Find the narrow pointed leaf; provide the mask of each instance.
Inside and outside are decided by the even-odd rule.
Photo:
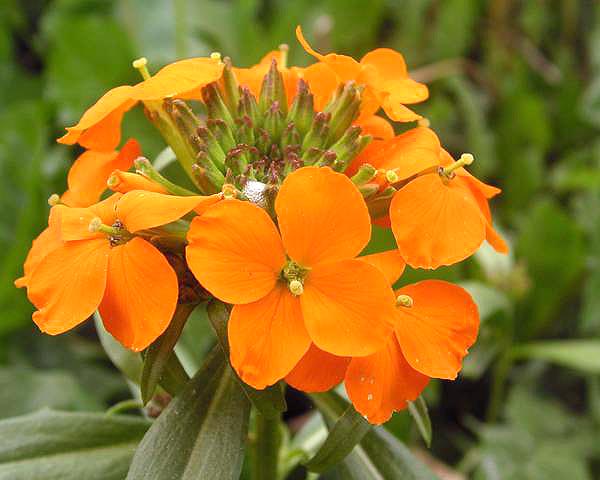
[[[420,434],[428,447],[430,447],[432,438],[432,427],[426,403],[422,396],[420,396],[413,402],[408,402],[408,409],[416,424]]]
[[[248,426],[250,404],[236,380],[219,347],[215,347],[200,370],[188,383],[180,394],[174,398],[148,431],[136,451],[127,479],[134,480],[168,478],[188,480],[204,478],[211,479],[238,479],[241,471]]]
[[[583,373],[596,374],[600,373],[600,340],[592,339],[576,340],[542,341],[529,343],[517,346],[512,349],[511,353],[514,358],[526,358],[537,359],[553,363],[562,366],[575,369]]]
[[[178,306],[174,316],[168,328],[146,351],[142,372],[140,388],[144,405],[150,401],[159,383],[172,395],[177,395],[189,379],[189,378],[173,350],[180,336],[186,321],[193,309],[192,305],[183,304]]]
[[[97,413],[71,413],[44,410],[31,414],[0,421],[0,480],[30,480],[35,479],[56,480],[121,480],[125,477],[136,447],[149,426],[149,422],[139,417],[123,415],[108,416]]]
[[[437,478],[424,464],[413,455],[407,447],[382,427],[373,427],[368,431],[359,444],[355,446],[345,459],[335,467],[331,478],[342,480],[436,480]],[[348,407],[350,403],[336,393],[332,391],[322,394],[313,394],[311,397],[320,411],[327,426],[331,429],[335,421]]]
[[[321,447],[313,457],[304,464],[309,470],[321,473],[328,470],[345,458],[360,441],[371,428],[370,423],[350,405],[333,426],[327,438]]]
[[[246,384],[236,376],[245,393],[260,413],[269,418],[279,417],[287,408],[282,385],[278,383],[263,390],[257,390]],[[207,309],[209,319],[217,336],[219,344],[228,358],[229,356],[229,349],[227,331],[227,324],[229,317],[229,311],[224,303],[216,301],[212,301],[209,305]]]

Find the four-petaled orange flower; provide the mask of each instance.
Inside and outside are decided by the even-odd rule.
[[[304,37],[299,25],[296,30],[297,38],[307,52],[332,69],[337,76],[340,82],[354,81],[358,84],[365,86],[362,110],[363,116],[371,116],[381,107],[391,120],[404,122],[417,120],[422,117],[411,110],[404,105],[422,102],[428,98],[428,90],[426,86],[409,78],[406,64],[402,55],[396,51],[386,48],[379,48],[368,53],[358,62],[350,56],[332,54],[323,55],[315,51],[308,43]]]
[[[67,133],[57,142],[71,145],[77,143],[86,148],[99,151],[110,151],[115,149],[120,142],[121,134],[121,122],[124,114],[132,108],[140,101],[144,102],[162,100],[166,98],[201,99],[200,89],[204,86],[219,79],[222,73],[223,65],[218,58],[191,58],[170,64],[161,69],[153,76],[133,86],[127,85],[117,87],[110,90],[85,112],[77,124],[67,128]]]
[[[371,423],[382,423],[388,420],[393,412],[406,408],[407,402],[416,400],[431,378],[452,379],[456,378],[467,350],[476,340],[479,323],[477,308],[469,294],[458,286],[439,280],[428,280],[403,287],[397,291],[397,305],[390,318],[395,333],[389,336],[385,347],[370,356],[354,358],[334,356],[322,351],[313,345],[285,380],[291,385],[307,392],[325,391],[343,381],[350,399],[358,411],[367,417]]]
[[[229,322],[229,338],[232,364],[242,379],[256,388],[263,388],[276,382],[288,374],[313,343],[323,350],[336,355],[364,356],[378,351],[384,344],[391,330],[386,320],[393,303],[393,293],[384,276],[376,267],[355,258],[369,241],[371,232],[368,211],[360,193],[348,178],[325,167],[304,167],[288,175],[282,184],[275,203],[278,227],[264,210],[250,203],[237,200],[226,200],[208,209],[206,213],[194,219],[188,234],[189,243],[186,254],[189,267],[203,286],[219,299],[234,305]]]
[[[102,194],[107,188],[107,181],[111,173],[115,170],[128,170],[133,164],[134,160],[142,154],[139,143],[134,139],[129,139],[119,151],[101,151],[87,150],[79,156],[70,168],[67,179],[68,189],[61,197],[61,201],[67,205],[74,207],[86,207],[98,202]]]
[[[25,266],[25,277],[16,281],[18,286],[26,286],[29,299],[38,309],[32,318],[41,330],[50,334],[58,334],[67,331],[87,319],[96,309],[100,311],[105,328],[125,346],[136,351],[144,349],[160,335],[168,325],[177,304],[178,292],[177,276],[162,253],[149,242],[136,234],[144,230],[160,226],[174,221],[201,205],[207,206],[219,200],[219,195],[208,197],[197,196],[179,197],[143,191],[133,191],[124,195],[116,194],[101,202],[86,208],[74,208],[58,205],[52,209],[49,227],[35,241]]]

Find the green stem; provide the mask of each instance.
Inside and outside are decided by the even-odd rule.
[[[255,458],[252,476],[252,480],[277,480],[278,476],[278,467],[279,453],[281,445],[281,420],[277,417],[268,418],[257,412],[255,422],[256,441],[255,446]]]
[[[510,350],[505,350],[501,355],[494,368],[490,399],[486,416],[486,421],[491,423],[495,422],[498,418],[505,391],[507,379],[514,361],[514,357]]]
[[[175,42],[176,56],[180,59],[187,56],[187,23],[186,0],[173,0],[174,15],[175,23]]]
[[[141,410],[143,407],[142,403],[138,400],[134,399],[129,399],[117,403],[111,407],[106,411],[106,415],[112,415],[119,414],[125,411],[134,410],[134,409]]]

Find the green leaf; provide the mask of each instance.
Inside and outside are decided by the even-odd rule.
[[[432,426],[428,411],[427,405],[423,397],[419,396],[415,402],[408,402],[408,409],[416,424],[420,434],[428,447],[431,447],[432,433]]]
[[[131,416],[55,412],[48,409],[32,414],[0,421],[0,480],[30,480],[34,479],[55,480],[122,480],[126,474],[136,446],[150,423],[140,418]]]
[[[195,306],[186,304],[178,306],[172,320],[165,332],[151,345],[147,349],[145,353],[140,385],[143,404],[147,404],[152,397],[159,383],[173,396],[177,394],[189,379],[187,374],[173,350],[180,336],[187,319]]]
[[[220,348],[215,347],[202,367],[186,386],[179,396],[175,397],[155,422],[144,437],[137,450],[127,477],[128,480],[167,478],[188,479],[238,479],[241,471],[247,434],[250,405],[228,365]]]
[[[305,466],[312,471],[321,473],[328,470],[345,458],[360,441],[371,428],[369,422],[350,405],[333,426],[324,443],[314,456],[305,463]]]
[[[263,390],[257,390],[246,384],[236,376],[245,393],[256,408],[264,415],[271,418],[280,416],[287,408],[283,391],[281,384],[276,384]],[[209,319],[217,336],[220,345],[227,358],[229,355],[229,349],[227,337],[227,324],[229,317],[229,311],[224,303],[216,301],[212,301],[209,305],[207,310]]]
[[[557,341],[542,341],[521,345],[513,348],[512,355],[516,358],[525,358],[536,359],[550,362],[558,365],[575,369],[585,373],[600,374],[600,340],[561,340]]]
[[[351,453],[335,468],[338,480],[434,480],[438,478],[399,441],[382,427],[373,427],[364,437],[359,445],[355,446]],[[348,407],[349,403],[339,395],[331,391],[326,393],[313,395],[311,397],[315,402],[327,424],[331,425]]]

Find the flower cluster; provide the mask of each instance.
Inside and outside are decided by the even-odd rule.
[[[48,226],[34,242],[24,265],[24,276],[16,281],[37,309],[32,318],[42,331],[56,335],[74,328],[98,309],[107,330],[126,347],[139,352],[153,343],[168,327],[179,305],[198,304],[212,299],[232,305],[228,328],[231,365],[243,381],[259,390],[283,380],[306,393],[328,390],[343,382],[354,407],[373,423],[381,423],[419,396],[430,378],[454,379],[477,336],[479,319],[474,301],[460,286],[431,279],[392,290],[406,267],[432,269],[470,257],[486,239],[500,253],[508,248],[493,226],[488,201],[500,191],[476,179],[465,169],[474,159],[465,153],[455,162],[423,118],[406,106],[426,100],[428,87],[409,78],[403,57],[391,49],[376,49],[357,61],[345,55],[319,54],[310,47],[298,27],[297,38],[316,62],[305,68],[287,66],[287,46],[269,54],[252,68],[237,68],[218,54],[175,62],[150,76],[145,58],[133,62],[144,78],[139,84],[116,87],[104,94],[58,142],[85,148],[68,174],[68,189],[62,196],[52,195]],[[171,148],[195,187],[192,191],[165,178],[142,153],[141,145],[133,138],[120,147],[123,116],[137,104],[142,104],[146,114]],[[372,223],[392,229],[398,249],[369,255],[361,254],[371,239]]]

